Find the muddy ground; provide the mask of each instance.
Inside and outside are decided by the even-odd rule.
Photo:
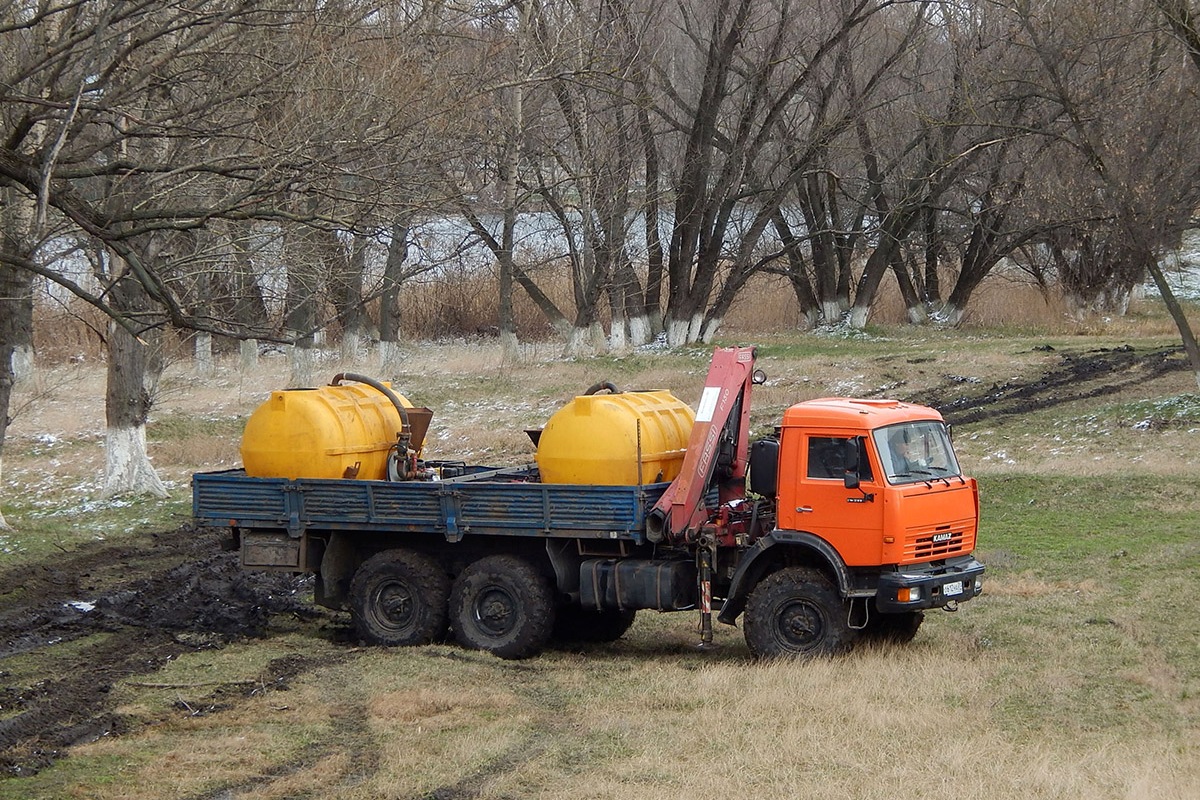
[[[127,725],[108,697],[115,682],[152,673],[183,652],[265,634],[271,615],[317,615],[306,599],[312,593],[307,579],[274,573],[246,573],[239,569],[236,554],[223,549],[224,532],[186,526],[177,530],[146,534],[120,546],[99,542],[30,567],[0,572],[0,775],[28,775],[49,765],[75,745],[106,735],[120,735]],[[1069,355],[1046,351],[1052,366],[1035,380],[983,386],[956,375],[943,375],[940,386],[913,399],[938,407],[952,424],[963,425],[1011,417],[1042,408],[1112,394],[1188,368],[1179,347],[1148,351],[1124,347]],[[286,691],[289,681],[307,669],[302,661],[283,659],[271,664],[256,686],[233,687],[221,698],[225,708],[258,691]],[[54,670],[31,686],[12,686],[4,667],[6,658],[37,649]],[[62,647],[97,633],[108,633],[79,648]],[[343,630],[327,634],[355,644]]]

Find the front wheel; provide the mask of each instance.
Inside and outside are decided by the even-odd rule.
[[[391,646],[403,646],[427,644],[444,636],[447,628],[447,604],[451,585],[447,574],[435,560],[419,552],[395,549],[375,554],[360,565],[352,580],[350,594],[351,611],[358,634],[370,643]]]
[[[456,638],[465,647],[487,651],[501,658],[510,659],[526,658],[538,652],[550,638],[555,623],[555,599],[549,580],[525,560],[511,556],[488,556],[469,565],[455,581],[450,606]]]
[[[775,572],[761,581],[750,594],[745,612],[744,637],[752,653],[758,658],[774,658],[779,657],[804,658],[837,654],[853,647],[857,632],[849,626],[849,607],[822,572],[808,567],[790,567]]]

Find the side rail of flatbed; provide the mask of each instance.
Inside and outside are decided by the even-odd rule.
[[[298,479],[249,477],[240,469],[193,475],[193,516],[200,522],[218,527],[286,531],[293,540],[312,530],[438,534],[455,543],[468,534],[614,539],[643,543],[645,516],[670,484],[659,483],[636,486],[604,486],[540,483],[535,465],[511,468],[464,467],[460,476],[436,481],[393,482],[346,479]]]

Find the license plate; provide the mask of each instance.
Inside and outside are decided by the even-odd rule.
[[[942,586],[942,596],[956,596],[963,593],[963,581],[955,581],[947,583]]]

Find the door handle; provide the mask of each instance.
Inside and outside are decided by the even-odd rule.
[[[812,513],[814,509],[810,506],[803,506],[801,507],[797,507],[796,510],[799,513]]]

